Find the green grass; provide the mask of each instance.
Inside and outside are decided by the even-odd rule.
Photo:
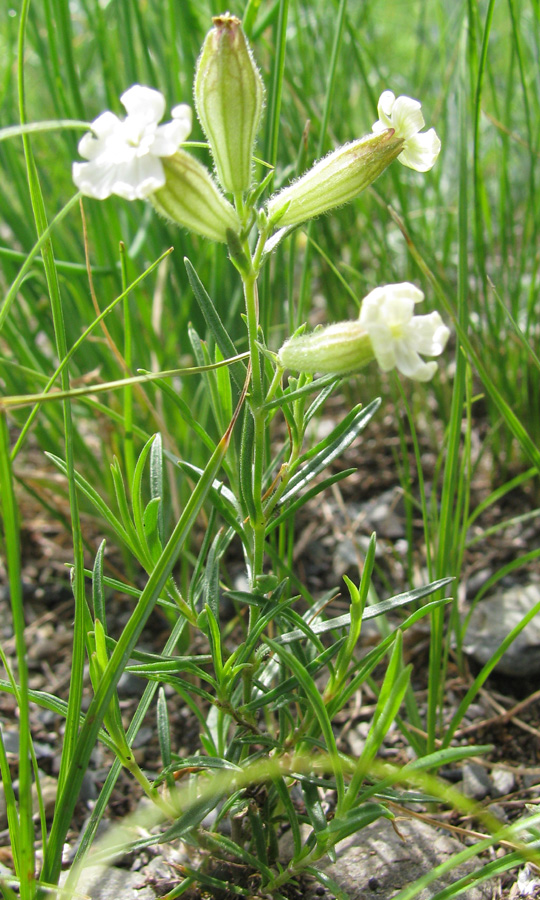
[[[299,0],[232,2],[229,11],[242,17],[266,86],[266,107],[255,155],[275,167],[267,192],[281,187],[334,147],[370,132],[382,90],[420,98],[427,123],[441,136],[442,152],[435,169],[424,176],[394,164],[354,202],[298,229],[281,244],[258,278],[261,333],[257,329],[254,280],[229,262],[226,249],[166,223],[142,202],[79,200],[70,176],[78,139],[105,108],[121,113],[118,96],[134,82],[158,88],[171,106],[192,100],[193,71],[212,16],[225,11],[214,2],[158,0],[153,3],[48,0],[7,10],[0,20],[0,382],[2,386],[0,468],[3,544],[10,589],[16,660],[4,659],[2,688],[17,695],[21,741],[17,801],[2,741],[0,755],[18,889],[23,900],[41,895],[59,876],[62,849],[81,781],[96,739],[103,740],[117,755],[80,844],[77,863],[88,853],[123,764],[170,823],[170,839],[187,836],[259,869],[268,893],[312,867],[341,837],[388,813],[383,789],[405,782],[458,808],[461,801],[428,773],[460,755],[451,738],[504,648],[478,674],[446,731],[441,725],[447,664],[452,653],[460,664],[465,628],[456,601],[471,524],[502,498],[527,484],[537,497],[540,465],[538,311],[540,205],[535,201],[539,147],[540,8],[537,0],[456,3],[440,0],[309,3]],[[395,418],[403,455],[396,466],[408,501],[408,537],[414,516],[422,515],[429,587],[413,592],[414,549],[410,543],[403,596],[373,608],[374,543],[367,554],[359,585],[350,584],[350,617],[340,629],[325,619],[324,606],[294,575],[295,515],[308,497],[340,480],[325,468],[370,425],[377,396],[407,413]],[[412,280],[453,328],[455,356],[447,348],[434,382],[424,386],[371,371],[346,383],[300,376],[285,397],[256,341],[275,352],[298,325],[356,318],[361,299],[378,284]],[[69,503],[73,550],[74,623],[72,677],[68,701],[29,692],[26,668],[18,503],[26,491],[65,527],[65,503],[51,504],[47,484],[37,486],[23,465],[31,442],[65,477],[61,491]],[[160,682],[172,684],[200,721],[202,754],[188,764],[207,771],[208,791],[187,797],[182,814],[131,760],[129,747],[147,711],[156,708],[165,782],[186,763],[175,756]],[[67,719],[57,809],[48,834],[37,835],[31,818],[32,746],[30,703],[48,704]],[[402,631],[426,613],[431,625],[427,715],[421,714],[401,654],[401,632],[383,626],[381,643],[360,661],[354,652],[363,616],[406,603]],[[351,764],[337,750],[331,721],[368,678],[379,699],[363,757]],[[232,588],[224,559],[232,540],[242,542],[252,582],[249,594],[230,592],[246,633],[234,652],[222,637],[219,592]],[[229,794],[222,816],[242,810],[245,786],[264,781],[270,794],[266,811],[249,811],[251,841],[205,832],[200,822]],[[118,587],[98,550],[97,533],[120,549],[133,615],[117,643],[107,637],[107,606]],[[375,753],[396,718],[428,775],[378,771]],[[116,698],[117,680],[137,652],[137,673],[148,682],[134,718],[124,735]],[[149,660],[137,645],[155,603],[167,614],[171,631],[158,660]],[[319,414],[333,389],[341,398],[342,414],[331,435],[314,447],[304,437],[308,420]],[[433,416],[445,433],[431,449],[438,459],[429,497],[422,470],[421,421]],[[311,837],[305,843],[289,790],[291,772],[282,753],[295,749]],[[538,840],[534,821],[525,838],[485,818],[486,848],[504,837],[522,859],[535,852],[519,843]],[[290,820],[295,854],[284,874],[274,867],[275,820]],[[472,488],[481,456],[492,459],[491,495],[475,508]],[[330,780],[337,790],[337,817],[328,824],[316,788]],[[241,390],[247,370],[243,359],[223,368],[221,360],[250,352],[253,376],[247,400]],[[84,668],[91,658],[93,700],[81,717]],[[193,629],[208,643],[205,659],[188,657]],[[535,547],[489,581],[536,559]],[[42,872],[34,869],[37,838],[47,843]],[[266,495],[283,463],[289,465],[271,500]],[[493,871],[479,862],[477,879],[504,871],[504,860]],[[301,760],[315,750],[321,754],[321,771]],[[201,516],[207,527],[203,543],[192,530]],[[313,679],[327,677],[324,703]],[[278,518],[262,522],[285,496]],[[190,150],[211,167],[205,147]],[[191,140],[205,140],[196,120]],[[258,253],[246,240],[241,252]],[[257,163],[259,181],[269,171]]]

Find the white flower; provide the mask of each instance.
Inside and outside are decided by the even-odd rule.
[[[423,293],[412,284],[406,282],[376,288],[363,300],[359,320],[360,324],[369,335],[376,360],[383,371],[388,371],[395,367],[406,376],[418,381],[427,381],[432,378],[438,366],[434,361],[426,363],[418,355],[437,356],[442,353],[449,337],[449,330],[444,324],[438,312],[420,316],[413,316],[414,305],[424,299]]]
[[[398,157],[401,163],[420,172],[424,172],[430,170],[436,162],[441,146],[440,140],[433,128],[425,132],[420,132],[425,124],[420,102],[406,96],[401,96],[396,99],[392,91],[384,91],[379,99],[378,108],[379,120],[373,124],[373,133],[380,133],[388,129],[393,129],[396,137],[404,139],[404,150]]]
[[[114,194],[129,200],[144,199],[165,184],[165,175],[160,157],[171,157],[186,139],[191,131],[191,108],[183,103],[172,110],[173,121],[159,125],[165,111],[165,100],[160,91],[134,84],[120,98],[127,112],[126,118],[122,120],[110,111],[101,114],[91,125],[93,133],[86,133],[78,144],[79,155],[90,161],[73,163],[73,179],[76,185],[85,195],[102,200]]]

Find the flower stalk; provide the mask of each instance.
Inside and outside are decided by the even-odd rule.
[[[215,165],[215,176],[184,145],[192,123],[188,106],[173,107],[172,121],[162,125],[166,102],[159,92],[136,85],[122,95],[126,118],[104,112],[78,146],[85,161],[74,164],[73,176],[80,190],[99,200],[114,194],[130,200],[147,199],[159,214],[205,238],[225,245],[242,282],[249,361],[244,381],[221,372],[219,381],[208,381],[214,420],[223,435],[163,551],[161,463],[152,443],[151,499],[143,510],[140,480],[146,456],[135,467],[132,479],[135,544],[147,549],[149,580],[141,594],[126,637],[109,655],[105,631],[96,615],[90,666],[96,697],[91,714],[102,716],[119,759],[165,815],[173,814],[166,800],[141,771],[131,753],[111,675],[119,659],[124,666],[154,602],[176,600],[180,616],[196,628],[208,645],[201,668],[188,656],[186,670],[202,680],[199,692],[212,709],[206,722],[205,750],[235,765],[247,761],[263,737],[275,740],[281,755],[326,743],[337,792],[336,821],[355,804],[366,771],[360,769],[347,792],[328,709],[338,710],[338,692],[353,676],[368,576],[361,591],[351,588],[350,632],[333,664],[334,677],[322,698],[309,679],[313,672],[272,637],[273,622],[260,617],[282,600],[293,602],[284,580],[290,568],[278,558],[292,559],[293,526],[287,521],[308,498],[337,480],[324,472],[357,437],[380,403],[358,404],[315,447],[304,448],[308,423],[333,387],[333,377],[312,384],[314,372],[338,376],[360,372],[374,360],[385,373],[394,369],[415,380],[428,381],[438,368],[436,362],[422,359],[441,355],[450,334],[437,313],[413,315],[424,294],[411,283],[378,286],[365,297],[357,318],[291,336],[276,354],[268,350],[260,332],[258,282],[262,264],[291,229],[355,199],[395,160],[418,171],[427,171],[436,161],[441,145],[433,129],[426,131],[419,101],[383,92],[379,102],[379,118],[370,134],[338,147],[258,208],[269,181],[252,184],[252,157],[263,104],[263,84],[238,18],[227,13],[215,18],[198,61],[194,92],[196,108]],[[222,639],[220,616],[220,559],[234,533],[242,542],[249,581],[247,642],[233,651]],[[274,663],[261,674],[267,652],[294,674],[309,700],[289,730],[281,701],[277,714],[268,704],[268,735],[254,725],[259,712],[254,687],[261,695],[274,678]],[[171,574],[178,552],[207,498],[215,504],[188,595],[189,605],[177,597]],[[250,821],[259,855],[271,857],[275,809],[250,803],[243,809],[241,793],[231,810],[233,839],[244,844],[243,820]],[[310,846],[302,844],[298,827],[297,859],[264,886],[276,889],[305,867],[320,858],[338,837],[321,827]],[[231,363],[237,349],[201,283],[197,298],[220,360]],[[284,445],[274,460],[268,458],[268,432],[274,414],[282,412],[287,431]],[[173,777],[165,757],[170,756],[168,727],[162,716],[160,734],[165,778]],[[204,362],[212,351],[190,325],[194,354]],[[265,568],[266,541],[277,537],[278,560],[273,571]],[[239,446],[230,446],[232,428],[243,405],[244,428]],[[215,442],[186,409],[186,419],[207,445]],[[81,759],[87,734],[98,735],[89,716],[80,731]],[[282,383],[286,369],[296,372],[285,389]],[[405,692],[407,671],[400,676],[399,690]],[[191,477],[197,467],[181,461]],[[244,731],[241,737],[229,735],[237,725]],[[398,653],[393,655],[395,673],[401,665]],[[213,525],[221,514],[228,528]],[[319,392],[315,402],[308,396],[313,387]],[[216,486],[219,469],[226,483]],[[211,659],[214,675],[206,670]]]

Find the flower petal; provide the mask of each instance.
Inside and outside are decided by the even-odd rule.
[[[165,97],[158,91],[141,85],[135,84],[121,95],[120,99],[126,110],[129,116],[135,116],[140,117],[145,123],[158,123],[163,117],[165,110]]]
[[[394,129],[397,136],[407,140],[418,132],[424,127],[425,123],[421,110],[421,106],[420,102],[406,96],[400,96],[396,100],[393,106],[391,118]]]
[[[384,321],[390,326],[404,325],[411,320],[415,304],[422,301],[424,297],[424,293],[414,285],[408,282],[376,288],[363,299],[360,315],[360,321],[364,327],[369,328],[370,324]]]
[[[377,324],[380,318],[380,309],[386,298],[387,293],[384,287],[377,287],[370,292],[362,301],[359,319],[362,326],[367,329],[372,325]]]
[[[398,158],[402,164],[415,170],[421,172],[429,171],[435,163],[440,152],[441,146],[441,141],[433,128],[426,132],[417,134],[407,140],[405,144],[404,149]]]
[[[401,373],[411,379],[423,382],[431,380],[437,369],[437,363],[433,361],[427,363],[423,361],[414,348],[410,346],[407,341],[396,341],[395,347],[396,366]]]
[[[144,199],[165,184],[165,177],[162,165],[160,160],[150,155],[142,157],[134,157],[128,162],[118,165],[107,160],[96,160],[86,163],[74,163],[72,170],[73,179],[76,185],[83,194],[92,198],[102,200],[114,194],[129,200]]]
[[[395,101],[395,96],[393,92],[389,90],[382,93],[379,99],[377,111],[378,111],[380,121],[384,124],[386,128],[393,127],[391,120],[392,111]]]
[[[443,322],[438,312],[433,312],[427,315],[414,317],[407,327],[407,332],[410,337],[410,341],[419,353],[430,356],[437,356],[441,354],[445,347],[450,333],[448,328]]]
[[[130,162],[118,168],[112,193],[117,195],[127,200],[144,199],[165,184],[165,176],[161,160],[148,154],[141,157],[136,157]]]
[[[122,124],[120,119],[113,113],[109,111],[106,111],[96,118],[91,125],[92,131],[97,138],[100,139],[106,138],[112,134]]]
[[[192,129],[192,108],[187,104],[180,104],[172,108],[171,113],[173,120],[183,121],[186,132],[184,140],[190,133]]]
[[[92,125],[92,132],[87,132],[80,140],[78,144],[78,153],[86,159],[93,159],[102,152],[106,139],[113,135],[116,130],[122,126],[122,124],[118,117],[111,112],[105,112],[95,119]]]
[[[402,152],[398,157],[401,163],[418,171],[425,172],[432,168],[439,154],[441,143],[433,128],[422,134],[421,130],[425,124],[420,102],[407,96],[401,96],[396,99],[392,91],[386,91],[381,94],[378,105],[379,120],[373,125],[373,133],[378,134],[392,128],[396,137],[404,140],[404,147]]]
[[[377,323],[370,326],[367,330],[371,341],[373,352],[378,364],[383,371],[389,371],[395,367],[397,363],[395,349],[396,351],[396,343],[392,337],[391,331],[385,323]]]
[[[104,200],[112,194],[116,178],[116,166],[109,163],[105,163],[97,161],[93,161],[86,163],[74,162],[72,168],[72,174],[73,180],[78,188],[85,195],[100,200]]]
[[[186,122],[179,119],[157,127],[156,132],[151,145],[151,153],[156,156],[165,157],[173,155],[189,134],[189,130],[186,134]]]

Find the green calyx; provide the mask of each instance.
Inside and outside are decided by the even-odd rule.
[[[214,26],[206,37],[198,62],[194,88],[195,102],[198,116],[209,143],[216,167],[218,179],[225,190],[234,193],[243,193],[251,187],[252,156],[255,139],[261,115],[264,96],[263,82],[242,29],[240,19],[227,13],[213,19]]]

